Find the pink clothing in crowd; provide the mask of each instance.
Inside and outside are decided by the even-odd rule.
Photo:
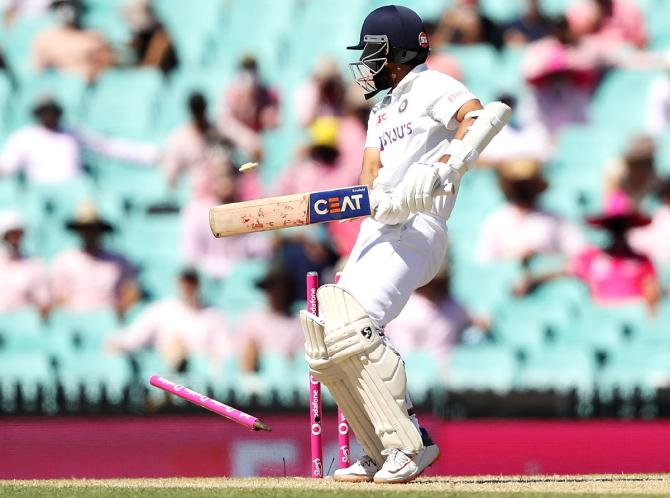
[[[597,248],[589,248],[573,258],[570,263],[569,268],[570,273],[584,282],[589,288],[593,300],[600,305],[615,305],[638,301],[644,299],[644,284],[650,279],[656,279],[656,274],[653,264],[646,256],[632,257],[615,257]]]
[[[403,355],[410,354],[416,351],[430,351],[437,360],[443,360],[447,358],[453,346],[459,342],[461,333],[472,324],[472,319],[466,310],[452,298],[446,298],[437,304],[418,293],[414,293],[398,317],[387,325],[385,332],[390,338],[395,348]]]
[[[206,353],[218,359],[231,354],[232,348],[228,334],[229,330],[224,316],[219,312],[211,308],[198,308],[191,306],[176,298],[169,298],[149,304],[131,325],[120,332],[120,336],[114,341],[119,348],[126,351],[133,351],[149,347],[153,348],[165,358],[172,358],[175,353],[180,353],[186,356],[199,353]]]
[[[53,130],[37,125],[30,125],[19,129],[9,136],[0,155],[0,174],[11,174],[24,170],[29,181],[36,184],[50,184],[67,182],[77,177],[82,172],[82,147],[106,156],[141,164],[154,164],[159,156],[158,149],[153,145],[106,137],[93,132],[72,131],[63,129]]]
[[[449,54],[437,52],[430,55],[427,60],[426,63],[429,69],[441,72],[461,81],[464,79],[460,69],[460,64],[458,60]]]
[[[203,198],[194,200],[185,207],[182,212],[182,250],[184,263],[195,267],[207,275],[214,278],[225,278],[239,261],[252,258],[263,258],[267,256],[270,250],[268,241],[264,234],[258,233],[247,234],[223,239],[218,239],[212,236],[208,215],[210,207],[221,203],[215,198]]]
[[[598,9],[597,2],[593,0],[582,0],[572,4],[567,10],[566,15],[571,31],[579,36],[581,40],[588,39],[589,43],[616,48],[625,43],[630,44],[638,48],[644,48],[647,43],[647,35],[643,18],[635,1],[631,0],[612,0],[612,15],[605,18],[598,24]]]
[[[109,66],[113,63],[114,56],[111,48],[105,39],[100,33],[90,30],[81,30],[64,27],[57,27],[38,33],[33,45],[33,65],[39,72],[49,68],[74,73],[89,81],[94,80],[99,71]]]
[[[522,62],[522,71],[525,79],[529,84],[528,91],[521,100],[519,111],[521,122],[527,125],[542,125],[553,136],[566,124],[587,122],[587,111],[591,98],[592,91],[597,81],[597,73],[590,62],[580,57],[578,52],[569,49],[554,38],[545,38],[527,45]]]
[[[275,91],[262,86],[258,88],[254,79],[249,74],[240,74],[223,95],[221,108],[217,121],[218,129],[233,141],[235,145],[251,155],[258,154],[262,147],[260,133],[266,130],[277,127],[279,122],[279,97]]]
[[[134,273],[128,262],[119,255],[103,252],[98,257],[94,257],[87,253],[77,249],[61,252],[52,263],[51,274],[51,286],[53,291],[55,304],[72,311],[90,311],[115,307],[122,283],[134,278]]]
[[[312,78],[298,87],[295,96],[295,110],[297,121],[300,126],[307,127],[316,119],[320,117],[337,117],[341,115],[342,111],[341,106],[333,105],[332,103],[325,101],[321,98],[321,92],[319,84]]]
[[[205,137],[191,124],[187,124],[175,130],[168,138],[161,161],[161,166],[170,184],[175,184],[178,178],[184,174],[190,174],[191,187],[195,197],[204,195],[207,190],[207,185],[210,179],[207,172],[209,146]]]
[[[345,168],[341,161],[337,161],[334,165],[329,165],[308,159],[292,165],[283,170],[274,189],[277,195],[285,195],[300,192],[307,192],[323,190],[353,185],[357,184],[357,180],[360,172],[360,164],[356,172],[349,169]]]
[[[585,248],[584,238],[576,226],[554,215],[541,210],[525,211],[511,204],[505,204],[488,216],[482,225],[476,251],[476,257],[479,261],[486,262],[509,259],[519,260],[534,253],[562,253],[573,256]]]
[[[50,304],[51,298],[49,287],[48,273],[45,265],[39,260],[32,258],[24,258],[16,259],[0,252],[0,313],[6,313],[29,307],[45,308]]]
[[[632,229],[628,235],[628,242],[635,251],[648,257],[658,263],[670,264],[670,206],[662,206],[653,215],[651,224],[643,227]]]
[[[243,352],[244,347],[251,341],[255,342],[261,355],[266,352],[279,354],[286,357],[291,357],[302,352],[304,348],[304,337],[301,326],[297,317],[277,313],[269,309],[250,312],[242,320],[234,341],[240,349],[239,353]]]

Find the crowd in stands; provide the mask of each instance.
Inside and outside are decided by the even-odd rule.
[[[371,105],[343,70],[340,47],[326,47],[318,60],[292,60],[283,71],[296,73],[292,85],[278,84],[263,52],[229,51],[235,66],[224,83],[212,90],[210,81],[201,81],[179,94],[180,102],[160,101],[152,112],[159,116],[169,105],[185,118],[175,127],[142,136],[118,136],[82,117],[109,73],[154,69],[166,89],[183,73],[199,69],[188,58],[160,0],[123,0],[103,5],[97,0],[3,0],[2,40],[9,40],[22,23],[45,21],[28,40],[29,69],[10,52],[16,44],[2,43],[2,75],[14,96],[49,75],[76,78],[89,96],[78,111],[60,94],[36,90],[30,103],[31,123],[15,118],[21,107],[7,103],[0,138],[0,197],[9,185],[23,196],[46,200],[36,212],[33,204],[0,199],[0,314],[36,309],[46,324],[55,310],[79,313],[113,309],[120,324],[104,343],[104,354],[130,353],[148,348],[157,351],[171,370],[181,372],[190,356],[201,355],[216,363],[234,356],[241,371],[253,376],[266,353],[292,358],[302,355],[302,333],[295,314],[305,300],[304,274],[318,270],[327,282],[344,263],[355,241],[360,221],[221,239],[212,237],[207,217],[210,206],[262,197],[356,185],[364,147],[367,117]],[[451,351],[461,342],[494,341],[498,313],[507,301],[529,299],[557,280],[581,282],[591,299],[584,306],[611,308],[638,304],[654,315],[669,295],[664,275],[670,264],[670,182],[658,164],[670,162],[665,144],[670,128],[670,44],[648,27],[649,15],[635,0],[566,0],[561,10],[550,10],[542,0],[519,1],[516,19],[485,10],[478,0],[433,1],[445,7],[426,19],[432,51],[426,65],[470,84],[475,92],[498,77],[503,83],[486,87],[482,100],[500,99],[511,104],[515,111],[512,121],[481,156],[479,169],[466,178],[454,215],[448,259],[437,277],[414,294],[403,313],[387,329],[399,352],[428,351],[439,364],[447,363]],[[651,83],[634,90],[643,95],[629,120],[599,122],[616,137],[599,164],[589,164],[592,149],[605,149],[595,133],[586,149],[566,151],[569,133],[589,134],[595,124],[594,104],[610,77],[654,73]],[[475,289],[498,285],[497,279],[476,277],[510,264],[517,269],[497,306],[482,306]],[[142,179],[149,175],[165,187],[158,198],[119,194],[116,198],[101,165],[127,173],[120,190],[142,191]],[[249,265],[254,269],[232,292],[258,296],[252,306],[221,303],[221,290]],[[91,21],[95,8],[114,13],[126,31],[123,42]],[[86,194],[49,206],[51,191],[84,181]],[[153,238],[149,229],[162,214],[179,226],[167,240]],[[496,63],[478,72],[478,54],[515,60],[511,77]],[[45,250],[40,235],[52,231],[71,235],[52,252]],[[273,172],[264,165],[277,160],[272,153],[289,146],[291,151]],[[149,290],[145,273],[158,272],[159,284]],[[229,2],[205,0],[225,16]],[[242,175],[237,167],[250,160],[261,165]],[[376,3],[361,0],[355,3],[363,15]],[[132,250],[124,250],[131,233],[140,237]],[[631,109],[625,102],[610,99],[605,106]],[[171,272],[151,266],[169,258]],[[542,259],[558,258],[553,268],[542,267]],[[351,17],[352,33],[363,18]],[[562,164],[562,157],[578,162],[576,167]],[[249,25],[249,36],[266,36]],[[285,144],[272,149],[272,139]]]

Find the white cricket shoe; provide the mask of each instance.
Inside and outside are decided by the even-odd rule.
[[[374,482],[381,484],[406,483],[415,479],[428,467],[434,463],[439,457],[439,448],[434,444],[427,446],[415,455],[408,455],[400,450],[395,448],[386,449],[382,451],[382,455],[387,455],[387,458],[381,469],[374,476]]]
[[[366,455],[352,465],[343,469],[337,469],[334,473],[333,477],[335,481],[342,482],[372,482],[375,475],[379,470],[379,466],[375,463],[373,459]]]

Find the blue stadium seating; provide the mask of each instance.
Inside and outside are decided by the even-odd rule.
[[[519,371],[514,352],[506,347],[489,345],[473,346],[461,345],[454,349],[449,359],[446,372],[442,374],[443,384],[448,388],[456,391],[471,390],[489,390],[501,394],[508,393],[514,386]]]

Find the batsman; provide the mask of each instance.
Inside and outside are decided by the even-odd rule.
[[[406,7],[391,5],[373,10],[364,21],[358,43],[348,49],[362,51],[359,61],[349,64],[355,79],[369,98],[382,91],[389,90],[370,112],[360,183],[369,187],[372,215],[363,222],[356,242],[338,284],[321,286],[318,291],[321,316],[301,312],[301,322],[305,333],[307,361],[315,378],[326,385],[347,418],[366,455],[349,467],[335,471],[335,480],[352,482],[403,483],[415,479],[439,457],[439,449],[420,426],[407,393],[404,362],[384,334],[384,327],[400,313],[414,290],[429,282],[437,273],[445,258],[447,246],[447,221],[453,209],[462,176],[477,159],[480,152],[508,119],[510,109],[499,102],[483,106],[463,84],[444,74],[428,69],[425,62],[429,52],[429,44],[424,24],[418,15]],[[446,191],[453,195],[437,195]]]

